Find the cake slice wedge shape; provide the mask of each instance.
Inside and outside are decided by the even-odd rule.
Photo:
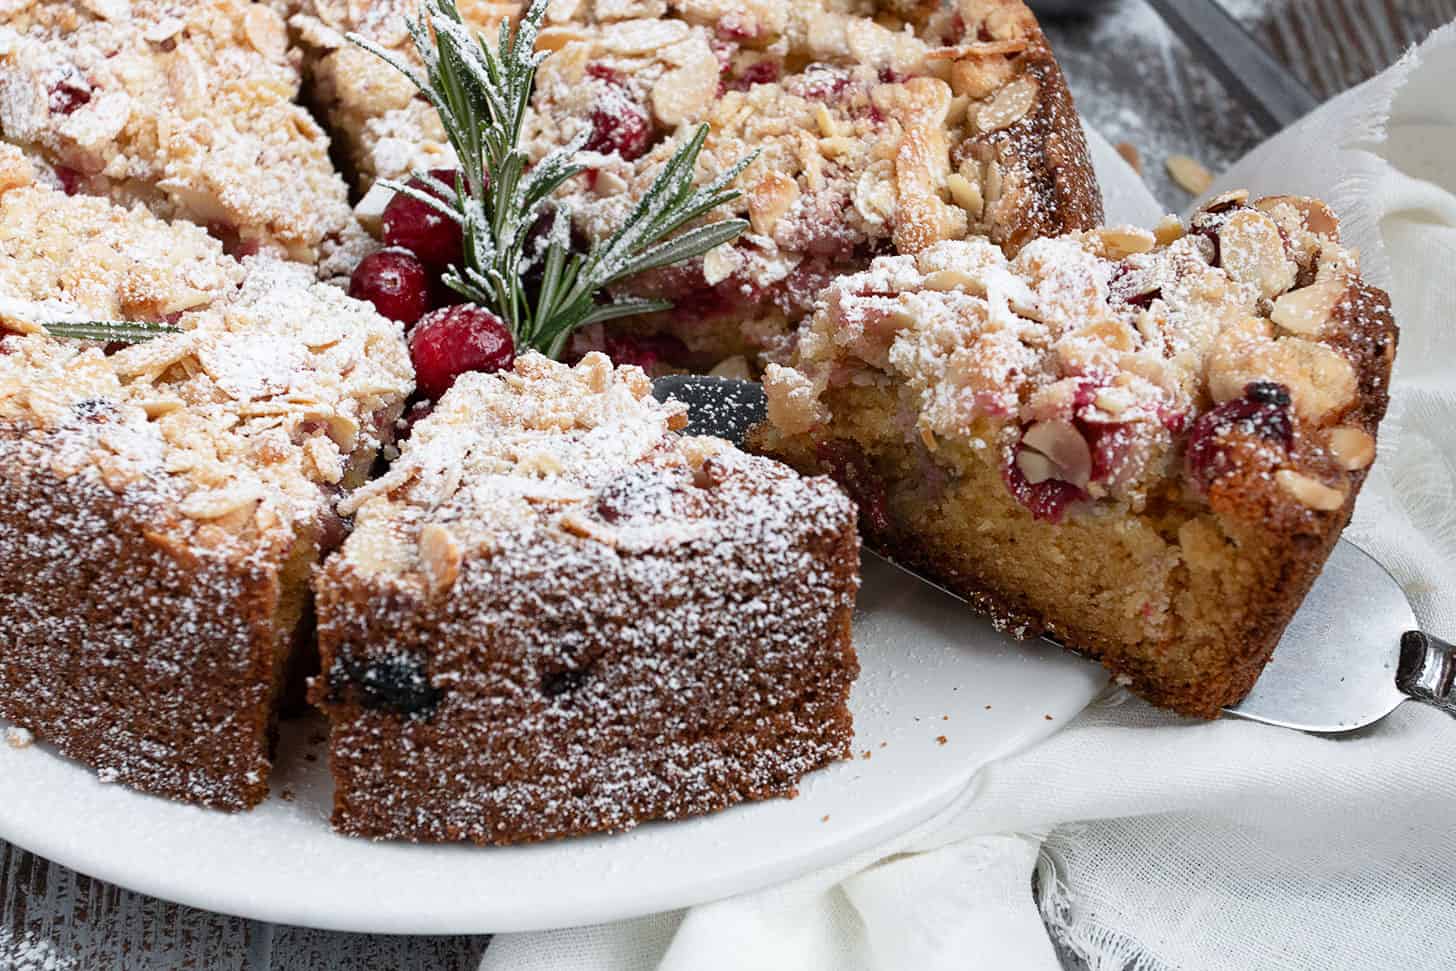
[[[750,445],[806,471],[831,473],[856,497],[867,542],[949,586],[1020,637],[1046,633],[1104,663],[1119,680],[1151,701],[1187,714],[1210,718],[1249,691],[1345,525],[1374,456],[1398,336],[1385,293],[1361,281],[1356,254],[1340,246],[1336,219],[1319,200],[1234,193],[1214,199],[1185,226],[1170,217],[1154,231],[1113,228],[1032,242],[1011,259],[982,242],[946,242],[912,256],[887,257],[825,289],[814,318],[802,327],[792,365],[767,370],[768,420],[751,434]]]
[[[199,227],[36,184],[30,164],[12,146],[0,146],[0,716],[97,771],[100,778],[175,799],[227,810],[249,809],[267,795],[275,718],[291,661],[311,635],[309,572],[343,531],[333,505],[341,493],[362,482],[414,383],[400,328],[315,278],[307,266],[257,257],[238,263]],[[95,321],[171,321],[179,331],[129,346],[50,337],[43,325]]]
[[[507,372],[465,375],[414,428],[390,472],[347,500],[356,529],[316,578],[322,670],[310,697],[330,718],[336,829],[365,837],[503,844],[628,829],[642,822],[707,813],[745,800],[792,795],[801,776],[849,755],[852,727],[847,701],[858,667],[849,632],[858,583],[858,544],[853,505],[834,483],[737,450],[722,440],[682,436],[683,407],[657,403],[643,372],[592,352],[573,368],[529,352]]]

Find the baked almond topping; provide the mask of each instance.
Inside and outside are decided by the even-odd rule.
[[[891,246],[913,253],[945,239],[987,235],[1011,249],[1035,235],[1095,224],[1092,201],[1075,213],[1059,208],[1092,196],[1080,135],[1035,21],[1020,3],[927,10],[896,28],[810,2],[770,7],[750,2],[708,5],[579,3],[549,6],[540,45],[551,53],[539,70],[524,135],[533,164],[579,135],[587,138],[587,173],[559,190],[580,240],[605,240],[699,123],[711,126],[697,166],[699,183],[723,174],[737,159],[759,154],[736,183],[744,195],[709,212],[707,219],[747,218],[752,230],[713,256],[615,284],[616,293],[669,299],[677,306],[639,323],[674,335],[681,364],[741,354],[758,361],[786,353],[791,327],[812,310],[814,295],[834,274],[864,267],[873,252]],[[351,13],[306,0],[293,20],[324,93],[324,106],[365,183],[453,164],[435,113],[343,39],[352,30],[411,62],[416,58],[407,38],[392,29],[411,6],[406,0],[383,0]],[[469,5],[461,14],[491,36],[500,7]],[[601,328],[589,329],[574,342],[573,353],[605,348]],[[1058,153],[1054,172],[1045,168],[1052,133]],[[1075,190],[1048,194],[1047,179]],[[379,209],[366,195],[366,214]]]
[[[830,422],[845,389],[898,387],[901,420],[930,453],[944,454],[948,443],[1002,469],[1008,490],[1038,517],[1057,518],[1080,503],[1105,501],[1141,508],[1154,494],[1202,496],[1249,458],[1232,459],[1234,450],[1252,450],[1271,476],[1302,448],[1302,437],[1330,424],[1357,399],[1356,367],[1343,346],[1281,324],[1283,302],[1326,284],[1295,288],[1297,280],[1316,277],[1342,293],[1357,272],[1353,256],[1327,235],[1301,264],[1282,243],[1280,219],[1305,210],[1288,199],[1269,213],[1250,203],[1245,192],[1215,198],[1184,230],[1165,223],[1156,234],[1126,227],[1031,242],[1011,260],[985,241],[939,242],[913,256],[881,257],[866,272],[839,278],[825,291],[819,311],[801,331],[793,368],[770,366],[765,376],[771,424],[784,435],[805,435]],[[1328,451],[1347,470],[1363,469],[1373,454],[1373,440],[1354,427],[1330,433]],[[1329,508],[1332,493],[1283,475],[1284,492],[1311,508]]]

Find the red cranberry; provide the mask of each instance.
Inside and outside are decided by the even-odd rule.
[[[605,154],[615,153],[625,160],[633,160],[645,154],[652,144],[652,128],[646,113],[623,95],[614,94],[597,107],[591,114],[592,133],[585,145],[585,150]]]
[[[1287,451],[1293,445],[1293,425],[1290,411],[1291,400],[1287,387],[1273,382],[1253,382],[1245,387],[1243,396],[1223,403],[1203,415],[1192,425],[1187,446],[1188,473],[1199,486],[1206,488],[1225,472],[1226,436],[1231,432],[1265,440]]]
[[[382,216],[384,241],[391,247],[401,247],[411,252],[430,268],[437,269],[460,264],[463,250],[463,237],[460,225],[437,209],[400,192],[394,196],[386,206]],[[436,169],[428,174],[451,187],[456,185],[458,173],[451,169]],[[410,186],[440,197],[418,180],[411,180]]]
[[[471,304],[459,304],[454,306],[432,311],[421,318],[409,335],[408,340],[419,392],[427,398],[437,400],[451,387],[460,375],[469,372],[491,372],[510,368],[514,360],[514,344],[511,334],[501,319],[484,308]]]
[[[735,78],[728,85],[732,90],[745,91],[757,84],[770,84],[778,81],[781,75],[781,64],[775,59],[763,59],[750,64]]]
[[[667,335],[639,335],[608,333],[605,337],[605,352],[616,365],[636,365],[651,374],[661,365],[683,361],[688,352],[686,346],[677,338]]]
[[[426,268],[413,254],[401,250],[386,250],[369,255],[361,262],[352,274],[348,291],[351,297],[370,302],[379,313],[408,327],[427,312],[430,302],[430,280]]]
[[[1132,431],[1126,423],[1099,423],[1076,421],[1076,426],[1088,442],[1091,455],[1090,481],[1105,482],[1121,463],[1132,445]]]
[[[92,94],[89,88],[77,78],[66,77],[54,84],[49,91],[49,108],[52,113],[65,116],[69,115],[90,102]]]
[[[883,480],[874,469],[861,447],[852,441],[841,439],[833,439],[819,442],[816,447],[817,460],[858,505],[861,525],[870,534],[886,533],[890,527],[886,489]]]
[[[64,193],[69,196],[74,196],[79,192],[85,177],[80,171],[69,167],[56,165],[54,171]]]
[[[1013,497],[1031,512],[1035,520],[1059,523],[1070,504],[1088,499],[1087,493],[1071,483],[1056,479],[1048,479],[1036,484],[1029,483],[1014,459],[1003,466],[1002,475],[1004,484]]]

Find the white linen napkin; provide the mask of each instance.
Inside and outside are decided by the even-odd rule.
[[[794,969],[956,971],[967,969],[1057,969],[1047,927],[1093,970],[1187,968],[1436,968],[1456,965],[1456,720],[1413,703],[1354,738],[1319,738],[1232,720],[1196,724],[1116,693],[1095,704],[1059,735],[980,771],[957,801],[934,820],[852,860],[782,886],[678,912],[596,927],[497,937],[484,956],[487,971]],[[1380,453],[1348,535],[1396,573],[1431,632],[1456,636],[1456,93],[1456,26],[1452,24],[1381,76],[1341,97],[1253,152],[1219,180],[1219,186],[1324,197],[1342,218],[1346,241],[1361,248],[1366,278],[1389,289],[1402,332],[1391,413],[1381,431]],[[1147,192],[1096,138],[1110,219],[1148,224],[1158,211]],[[1031,891],[1034,870],[1042,887],[1040,911]]]

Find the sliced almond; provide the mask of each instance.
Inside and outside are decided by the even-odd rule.
[[[1096,236],[1101,246],[1103,258],[1119,260],[1131,255],[1149,252],[1153,249],[1157,241],[1153,233],[1140,228],[1123,226],[1104,228],[1096,231]]]
[[[799,188],[795,180],[779,172],[768,172],[749,190],[747,198],[750,222],[755,233],[770,237],[778,221],[787,213],[799,196]]]
[[[653,87],[651,97],[653,112],[662,125],[672,128],[699,120],[708,112],[716,95],[719,79],[718,62],[705,45],[701,56],[695,57],[682,66],[664,74]]]
[[[1009,127],[1024,118],[1036,104],[1040,86],[1034,78],[1023,76],[1003,87],[990,102],[979,109],[976,114],[977,128],[985,134]]]
[[[958,290],[977,295],[985,295],[985,284],[979,279],[961,270],[955,269],[941,269],[928,274],[924,281],[924,289],[941,292]]]
[[[1319,337],[1346,289],[1345,280],[1326,275],[1309,286],[1284,293],[1275,301],[1270,316],[1274,323],[1286,331],[1304,336]]]
[[[1199,196],[1207,192],[1213,181],[1213,176],[1206,167],[1190,157],[1182,154],[1176,154],[1168,157],[1165,164],[1169,174],[1177,184],[1192,195]]]
[[[1186,235],[1186,229],[1179,217],[1167,213],[1159,222],[1153,232],[1157,245],[1166,246]]]
[[[1368,467],[1375,458],[1376,444],[1374,437],[1363,429],[1353,426],[1339,426],[1330,431],[1328,441],[1328,451],[1339,466],[1347,471],[1357,471]]]
[[[984,210],[984,200],[979,186],[959,173],[950,173],[946,179],[946,186],[952,200],[973,218],[980,218]]]
[[[1054,477],[1082,488],[1086,487],[1090,478],[1091,466],[1091,453],[1086,441],[1072,423],[1062,420],[1040,421],[1029,427],[1022,438],[1023,451],[1029,447],[1049,459],[1057,468],[1057,473]]]
[[[1339,224],[1337,218],[1324,202],[1318,199],[1296,196],[1272,196],[1259,199],[1254,204],[1257,209],[1277,215],[1281,209],[1288,207],[1299,214],[1304,228],[1315,234],[1337,239],[1339,235]]]
[[[250,45],[260,54],[272,61],[281,63],[287,56],[287,29],[281,16],[271,8],[262,4],[249,4],[243,18],[243,31]]]
[[[434,523],[424,525],[419,538],[419,551],[420,563],[431,593],[436,596],[447,591],[457,582],[463,561],[463,551],[452,533],[444,526]]]
[[[1219,231],[1221,266],[1235,282],[1253,287],[1259,297],[1271,298],[1286,291],[1295,283],[1298,266],[1286,256],[1280,229],[1270,217],[1251,208],[1234,212]]]
[[[1140,154],[1135,146],[1125,141],[1116,144],[1115,149],[1120,157],[1138,174],[1142,174],[1142,166]]]
[[[1304,506],[1317,511],[1333,511],[1339,509],[1345,502],[1345,493],[1306,475],[1287,469],[1281,469],[1275,473],[1275,480],[1281,488]]]
[[[1016,460],[1017,467],[1029,484],[1036,485],[1043,482],[1059,478],[1061,470],[1048,458],[1035,450],[1024,448],[1018,452]]]

